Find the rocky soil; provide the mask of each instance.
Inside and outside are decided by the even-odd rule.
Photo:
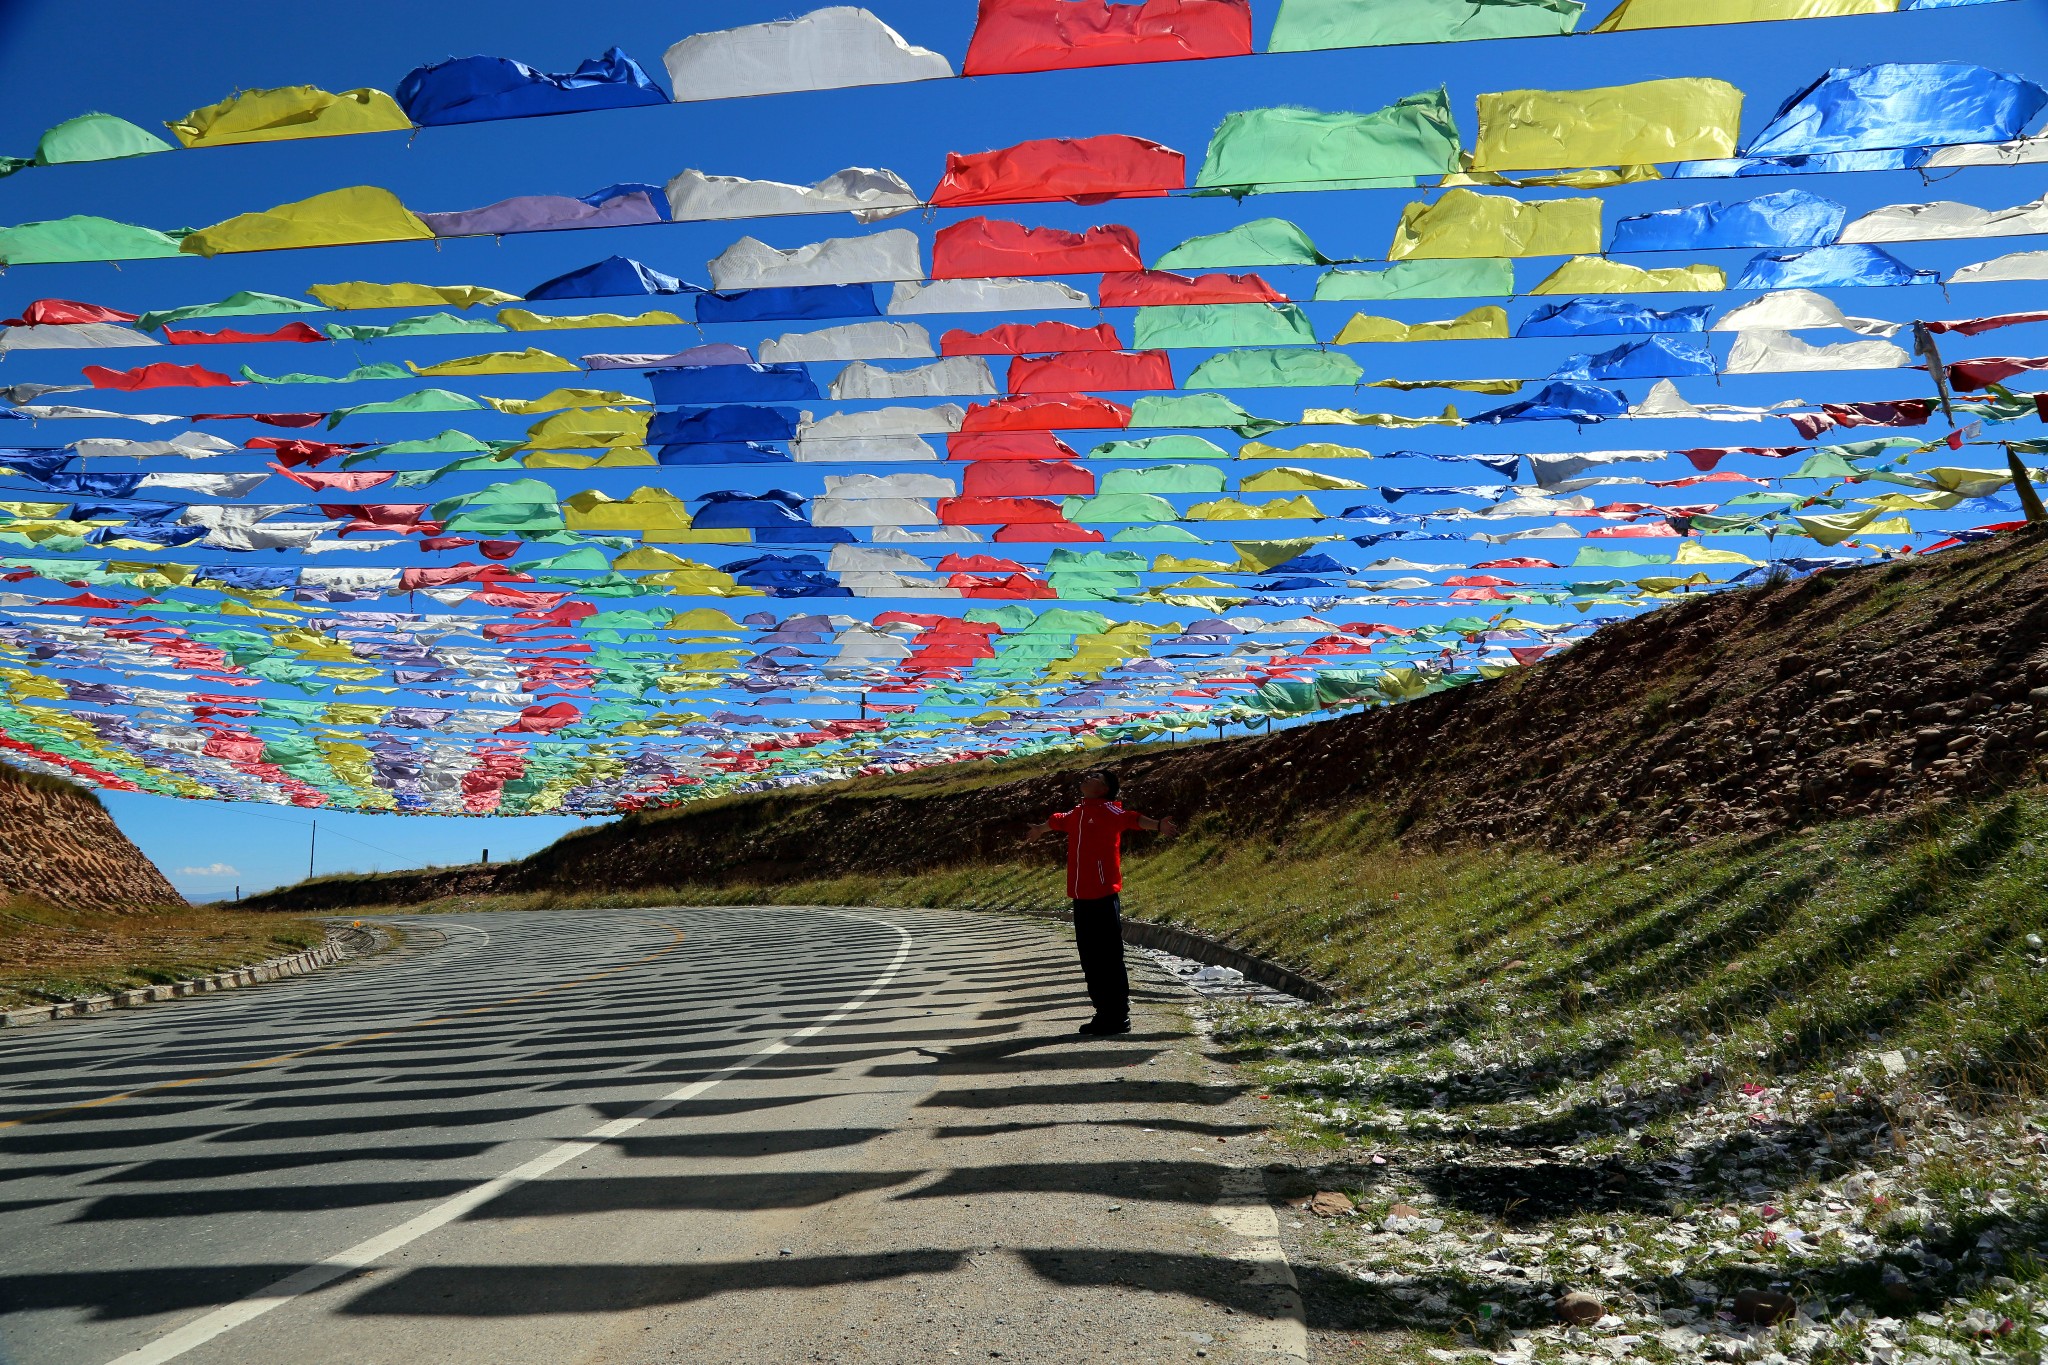
[[[1828,1072],[1744,1078],[1709,1046],[1625,1087],[1592,1071],[1534,1081],[1511,1045],[1459,1042],[1439,1056],[1406,1059],[1391,1041],[1409,1022],[1402,1009],[1270,1011],[1225,1009],[1213,1025],[1226,1053],[1253,1065],[1285,1112],[1291,1159],[1269,1165],[1268,1188],[1295,1211],[1282,1219],[1319,1341],[1318,1359],[1353,1360],[1347,1349],[1393,1328],[1422,1333],[1432,1359],[1482,1365],[1603,1365],[1612,1360],[1759,1362],[1763,1365],[1924,1365],[1971,1360],[2039,1361],[2048,1342],[2048,1288],[2041,1280],[2048,1109],[2029,1101],[1985,1111],[1948,1093],[1915,1052],[1872,1047]]]
[[[0,900],[21,899],[63,909],[105,911],[140,911],[187,904],[155,866],[126,837],[91,792],[60,781],[0,767]]]

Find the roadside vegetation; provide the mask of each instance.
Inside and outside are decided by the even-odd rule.
[[[1431,1349],[1533,1361],[1760,1359],[1897,1364],[1983,1357],[2037,1360],[2048,1345],[2048,1107],[2041,1099],[2048,1076],[2048,797],[2030,787],[1984,802],[1579,860],[1520,848],[1421,854],[1398,847],[1370,808],[1319,821],[1309,812],[1284,843],[1231,840],[1202,826],[1127,862],[1126,912],[1206,932],[1330,983],[1342,1003],[1314,1009],[1224,1009],[1212,1020],[1218,1039],[1269,1097],[1301,1191],[1345,1194],[1355,1212],[1292,1218],[1312,1314],[1326,1331],[1376,1334],[1402,1327]],[[444,909],[767,903],[1052,910],[1063,902],[1060,870],[1049,863],[784,884],[449,899]],[[1589,1326],[1560,1328],[1555,1303],[1568,1290],[1592,1294],[1602,1312]]]
[[[56,1002],[204,975],[317,946],[324,938],[325,926],[310,919],[206,907],[182,907],[142,913],[54,909],[24,900],[0,904],[0,1011]]]
[[[1127,914],[1195,929],[1326,983],[1337,1004],[1279,1010],[1204,1004],[1214,1035],[1270,1104],[1281,1161],[1273,1192],[1314,1198],[1289,1224],[1322,1360],[1346,1344],[1500,1365],[1600,1365],[1609,1360],[1918,1365],[1992,1357],[2048,1363],[2048,682],[2048,531],[2036,528],[1937,555],[1702,596],[1617,625],[1537,665],[1383,709],[1185,752],[1106,753],[868,777],[813,792],[781,790],[628,817],[500,870],[275,892],[280,911],[406,900],[409,908],[512,909],[771,903],[1052,910],[1064,904],[1058,847],[1020,847],[1012,832],[1070,797],[1075,768],[1115,759],[1138,808],[1185,818],[1181,840],[1134,839],[1124,888]]]

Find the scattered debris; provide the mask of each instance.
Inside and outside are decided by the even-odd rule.
[[[1789,1295],[1774,1290],[1756,1289],[1744,1289],[1735,1295],[1732,1310],[1734,1317],[1741,1322],[1765,1325],[1775,1325],[1791,1317],[1796,1313],[1798,1305]]]
[[[1166,972],[1202,996],[1265,1006],[1300,1006],[1305,1003],[1296,997],[1248,979],[1236,969],[1206,964],[1157,949],[1141,948],[1138,952],[1154,961]]]
[[[1337,1217],[1351,1214],[1356,1210],[1352,1200],[1341,1192],[1331,1191],[1319,1191],[1307,1201],[1304,1207],[1310,1212],[1325,1217]]]
[[[1580,1326],[1590,1326],[1606,1316],[1606,1309],[1598,1298],[1582,1291],[1574,1291],[1559,1298],[1554,1305],[1557,1316],[1561,1321]]]

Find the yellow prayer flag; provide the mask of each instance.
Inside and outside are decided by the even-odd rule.
[[[1593,256],[1578,256],[1566,262],[1527,292],[1532,295],[1558,295],[1681,292],[1716,292],[1726,289],[1726,274],[1720,267],[1704,264],[1648,269]]]
[[[1498,171],[1630,165],[1731,157],[1736,151],[1744,92],[1725,81],[1702,78],[1680,78],[1571,91],[1516,90],[1479,95],[1479,132],[1472,169]]]
[[[1523,201],[1510,197],[1454,188],[1432,203],[1411,203],[1404,210],[1388,255],[1389,260],[1444,258],[1504,258],[1599,252],[1602,243],[1601,200],[1593,198]]]
[[[493,352],[456,358],[423,366],[410,361],[404,362],[415,374],[423,377],[436,376],[461,376],[578,371],[581,367],[562,357],[538,348],[529,348],[520,352]]]
[[[411,122],[389,93],[365,87],[337,93],[303,85],[244,91],[215,104],[199,108],[166,125],[185,147],[225,145],[411,129]]]
[[[464,285],[428,285],[413,283],[379,283],[352,281],[311,286],[307,292],[328,308],[346,310],[449,305],[462,309],[477,305],[492,305],[519,301],[519,296],[482,286]]]
[[[1896,13],[1900,0],[1626,0],[1590,32],[1613,32],[1711,24],[1727,24],[1872,14]]]
[[[388,190],[370,186],[356,186],[328,192],[266,210],[238,215],[191,234],[182,241],[180,251],[205,256],[228,253],[405,240],[433,240],[435,232]]]
[[[1474,309],[1452,320],[1411,323],[1362,313],[1354,315],[1335,338],[1335,344],[1344,345],[1360,343],[1508,339],[1511,335],[1507,313],[1499,306],[1489,305]]]

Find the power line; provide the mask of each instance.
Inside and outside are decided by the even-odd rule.
[[[407,859],[412,856],[381,847],[330,828],[330,837],[338,837],[396,858]],[[316,821],[297,821],[253,811],[245,811],[243,814],[289,824],[304,828],[315,827]]]

